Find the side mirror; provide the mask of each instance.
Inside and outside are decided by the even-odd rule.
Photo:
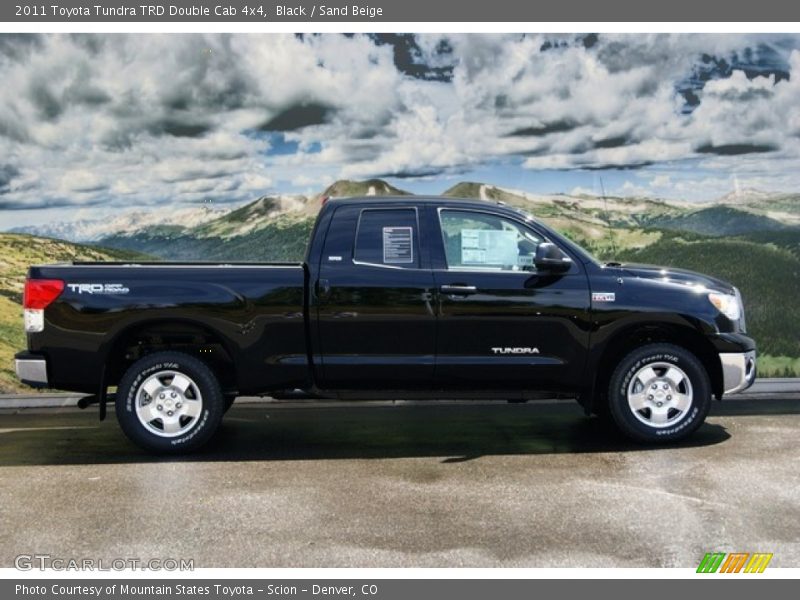
[[[571,259],[553,243],[547,242],[543,242],[538,245],[535,256],[534,261],[537,270],[546,272],[557,273],[565,272],[571,267],[572,263]]]

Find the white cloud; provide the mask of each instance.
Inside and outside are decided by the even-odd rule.
[[[64,191],[65,193],[72,192],[86,193],[99,191],[107,188],[104,178],[97,172],[84,169],[63,173],[59,180],[59,189]]]
[[[650,191],[646,188],[634,183],[630,180],[626,180],[619,190],[619,191],[622,196],[647,196]]]
[[[574,196],[589,195],[597,195],[597,192],[595,190],[580,186],[575,186],[577,187],[572,188],[569,193]]]
[[[317,187],[339,177],[398,176],[441,177],[509,159],[529,170],[639,168],[650,192],[686,194],[715,185],[731,187],[731,172],[745,181],[789,188],[800,183],[796,167],[800,155],[800,61],[799,38],[767,36],[602,34],[589,48],[575,35],[418,35],[416,52],[401,65],[392,46],[363,35],[48,35],[23,38],[0,35],[0,207],[149,205],[166,202],[241,202],[276,189]],[[774,75],[748,78],[742,70],[717,74],[693,91],[699,104],[687,114],[679,87],[711,63],[702,56],[727,58],[748,48],[778,56],[790,76],[779,81]],[[689,176],[675,174],[688,159],[708,181],[693,188]],[[431,76],[410,77],[412,68],[431,69]],[[651,177],[646,167],[655,164],[669,166]],[[633,188],[621,191],[639,194],[646,188],[628,181]]]

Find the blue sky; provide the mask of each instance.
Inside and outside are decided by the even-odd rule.
[[[268,194],[294,193],[315,194],[337,179],[384,178],[401,189],[435,194],[464,179],[535,193],[600,194],[708,201],[744,188],[794,193],[800,183],[800,39],[797,35],[475,34],[387,34],[365,35],[199,34],[5,35],[0,39],[0,229],[53,221],[100,217],[125,210],[202,205],[232,206]]]

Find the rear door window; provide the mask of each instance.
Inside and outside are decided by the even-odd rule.
[[[419,268],[419,244],[417,210],[412,208],[387,209],[366,209],[361,212],[357,228],[354,250],[354,259],[356,263],[398,268]]]

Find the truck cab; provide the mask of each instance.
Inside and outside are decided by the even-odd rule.
[[[424,201],[410,197],[376,201],[332,200],[321,217],[320,227],[329,226],[323,246],[310,252],[311,272],[317,275],[311,300],[312,343],[316,339],[314,363],[319,365],[319,385],[324,388],[345,389],[403,388],[510,392],[571,390],[584,373],[591,329],[591,299],[584,256],[521,214],[505,207],[473,201]]]

